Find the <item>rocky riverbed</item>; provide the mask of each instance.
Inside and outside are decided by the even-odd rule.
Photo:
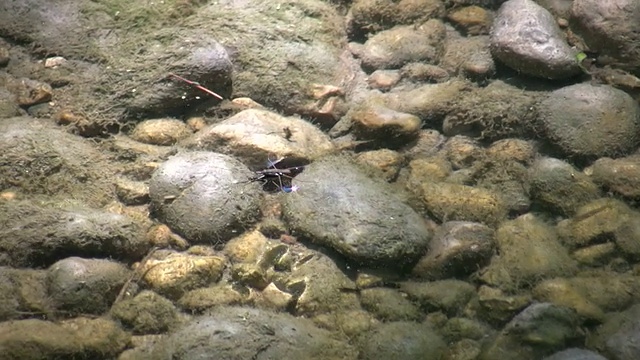
[[[639,4],[631,0],[432,0],[166,1],[81,0],[59,1],[1,1],[0,7],[0,359],[260,359],[633,360],[640,357],[637,345],[640,304],[640,105]]]

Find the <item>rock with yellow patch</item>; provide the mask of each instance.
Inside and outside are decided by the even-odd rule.
[[[267,239],[260,231],[255,230],[244,234],[229,241],[225,246],[223,251],[228,257],[231,262],[236,263],[247,263],[256,262],[265,248],[267,243]]]
[[[192,134],[192,132],[186,123],[176,119],[164,118],[162,119],[152,119],[144,121],[138,124],[137,125],[131,134],[131,137],[136,140],[144,143],[158,145],[172,145],[182,139],[186,138]]]
[[[409,175],[407,180],[409,184],[413,184],[416,186],[428,180],[433,181],[443,181],[453,172],[451,163],[442,157],[438,156],[417,159],[411,161],[408,166],[409,171]]]
[[[231,273],[233,280],[243,285],[251,287],[260,290],[264,289],[269,283],[268,277],[266,271],[256,264],[240,263],[242,264],[236,264],[231,268]]]
[[[511,160],[523,163],[529,163],[536,157],[536,150],[534,145],[532,142],[514,138],[509,138],[496,141],[490,145],[486,152],[487,156],[495,160]]]
[[[484,189],[464,185],[445,183],[431,183],[427,182],[422,184],[419,190],[421,193],[421,197],[428,210],[438,219],[442,221],[448,221],[457,220],[481,222],[491,226],[500,222],[506,217],[506,207],[500,195],[495,192]]]
[[[178,299],[187,291],[206,286],[219,280],[226,263],[225,259],[219,256],[201,256],[178,253],[170,253],[164,252],[147,261],[143,264],[143,268],[138,270],[140,273],[144,274],[143,279],[146,284],[152,289],[162,295],[172,299]]]
[[[116,193],[120,201],[126,205],[130,205],[131,206],[144,204],[149,202],[149,192],[148,185],[143,182],[130,180],[125,178],[117,178],[115,185],[116,189]]]
[[[570,281],[562,278],[557,278],[543,281],[534,288],[533,293],[536,299],[543,302],[550,302],[554,304],[568,307],[573,309],[581,316],[589,320],[600,322],[604,319],[605,313],[599,306],[591,301],[572,285]]]
[[[378,169],[382,172],[384,179],[389,182],[393,181],[397,176],[403,161],[402,155],[395,151],[387,149],[382,149],[360,153],[357,159],[359,162],[364,163]]]
[[[473,5],[475,6],[468,6],[455,9],[450,12],[447,17],[455,26],[463,30],[467,35],[475,35],[488,34],[492,24],[492,17],[490,12],[481,7]]]
[[[640,199],[640,155],[633,155],[631,156],[617,159],[605,158],[600,158],[589,168],[585,169],[585,173],[591,177],[595,183],[627,198]]]
[[[506,291],[513,291],[519,288],[535,285],[538,281],[559,276],[569,276],[577,270],[575,262],[569,255],[567,249],[559,242],[556,230],[531,214],[527,214],[503,223],[496,232],[496,238],[500,254],[493,257],[489,266],[482,270],[480,278],[483,282]]]
[[[360,138],[365,139],[378,139],[382,141],[388,141],[394,139],[399,139],[416,138],[421,127],[422,123],[419,117],[411,114],[394,110],[384,106],[372,103],[365,103],[352,109],[347,115],[352,121],[356,135]]]
[[[260,292],[254,292],[252,298],[253,304],[260,308],[273,310],[278,311],[286,311],[288,307],[293,301],[293,295],[282,290],[277,287],[274,283],[270,283],[269,285]]]
[[[247,165],[259,168],[264,168],[269,154],[279,157],[289,157],[301,160],[303,162],[313,160],[334,151],[334,147],[328,136],[312,124],[297,117],[287,117],[262,109],[246,109],[228,119],[208,126],[183,141],[182,145],[188,148],[213,151],[235,155],[241,158]]]
[[[506,322],[532,302],[531,295],[510,295],[499,289],[483,285],[478,290],[478,312],[480,317],[489,321]]]
[[[219,284],[211,287],[199,288],[188,292],[178,300],[178,304],[182,309],[190,311],[199,312],[211,308],[224,305],[240,305],[248,301],[249,294],[249,290],[245,288]]]
[[[632,258],[640,258],[640,252],[640,213],[634,211],[621,201],[607,198],[603,198],[591,202],[578,209],[574,217],[560,222],[557,226],[559,235],[565,244],[571,248],[579,248],[597,243],[604,237],[615,243],[619,251]]]
[[[53,94],[53,90],[49,84],[29,79],[22,79],[20,82],[15,84],[15,90],[17,102],[21,106],[29,106],[39,104],[50,101]]]

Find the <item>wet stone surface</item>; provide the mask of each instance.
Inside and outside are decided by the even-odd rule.
[[[119,259],[132,259],[142,256],[147,250],[149,246],[144,240],[140,224],[126,216],[88,207],[72,202],[53,202],[47,203],[26,201],[0,202],[0,211],[3,215],[0,219],[0,264],[16,266],[47,266],[58,260],[68,256],[104,256],[108,254]]]
[[[306,319],[295,318],[289,315],[254,309],[237,307],[220,307],[207,314],[195,318],[180,329],[170,335],[153,349],[151,359],[174,359],[178,357],[186,360],[208,358],[212,353],[222,359],[280,358],[284,359],[303,358],[318,359],[355,358],[354,349],[344,342],[333,339],[328,331],[317,328],[312,322]]]
[[[259,203],[261,192],[259,184],[249,180],[255,175],[240,162],[226,155],[207,152],[185,152],[172,157],[160,166],[150,181],[149,189],[152,209],[156,216],[188,241],[214,244],[225,241],[239,233],[259,218]]]
[[[400,200],[390,187],[381,180],[373,179],[348,160],[338,157],[331,157],[310,165],[293,181],[301,186],[301,191],[285,197],[283,204],[283,214],[294,232],[318,244],[328,247],[357,262],[398,265],[407,264],[417,259],[425,250],[432,235],[424,219],[411,208]]]
[[[25,0],[0,2],[0,359],[263,359],[638,360],[640,280],[639,143],[638,0],[320,0],[272,1]],[[270,189],[253,180],[262,176],[273,185]]]
[[[495,16],[491,38],[491,46],[492,54],[510,67],[527,74],[550,79],[556,79],[570,77],[576,75],[581,71],[575,57],[577,52],[567,44],[553,16],[545,9],[532,0],[511,0],[504,3]]]

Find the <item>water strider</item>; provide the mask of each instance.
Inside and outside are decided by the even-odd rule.
[[[292,185],[293,178],[304,170],[304,166],[293,166],[289,167],[277,166],[283,164],[284,157],[274,160],[268,159],[268,167],[264,169],[255,171],[256,175],[249,180],[252,181],[259,181],[263,183],[263,190],[270,192],[274,192],[281,191],[286,193],[295,192],[300,188],[296,185]]]

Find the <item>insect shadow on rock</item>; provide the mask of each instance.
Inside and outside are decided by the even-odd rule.
[[[255,176],[250,179],[250,181],[263,182],[263,190],[269,192],[277,192],[281,191],[286,193],[295,192],[300,188],[292,183],[293,178],[304,170],[304,165],[293,165],[293,163],[300,161],[290,160],[282,157],[277,159],[273,159],[269,158],[266,168],[255,171]]]

